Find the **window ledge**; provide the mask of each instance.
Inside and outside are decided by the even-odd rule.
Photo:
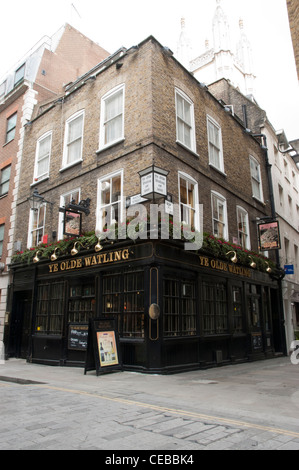
[[[107,149],[108,149],[120,143],[125,141],[125,139],[124,137],[117,140],[105,145],[105,146],[99,148],[96,152],[97,155],[106,150]]]
[[[252,198],[261,204],[265,206],[266,205],[263,200],[260,199],[253,195],[252,194]]]
[[[219,173],[224,176],[227,177],[227,174],[221,169],[220,169],[213,164],[211,163],[209,163],[209,165],[211,168]]]
[[[49,180],[49,176],[45,176],[47,177],[44,177],[38,180],[39,181],[35,181],[29,186],[32,187],[33,187],[42,182]]]
[[[199,153],[198,155],[197,152],[188,147],[181,142],[177,140],[176,139],[176,143],[180,146],[194,155],[194,156],[199,157]]]
[[[81,159],[74,162],[60,169],[59,172],[61,173],[79,164],[83,162],[83,161],[82,157]]]

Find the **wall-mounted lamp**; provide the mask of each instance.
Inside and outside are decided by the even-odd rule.
[[[237,258],[236,252],[234,251],[230,251],[226,253],[227,255],[231,254],[235,254],[234,255],[231,259],[230,257],[231,262],[236,263],[237,263],[238,259]]]
[[[102,250],[103,248],[100,242],[100,238],[99,238],[97,243],[95,247],[95,251],[98,252]]]
[[[270,267],[268,262],[266,262],[267,266],[266,272],[270,274],[272,271],[272,269]]]
[[[154,165],[141,171],[139,173],[141,181],[141,197],[145,197],[149,199],[153,199],[157,197],[167,196],[167,176],[169,172],[163,169],[159,168]]]
[[[250,267],[254,269],[256,268],[256,264],[253,259],[252,256],[249,256],[249,257],[251,260]]]
[[[43,253],[41,251],[37,251],[37,252],[34,258],[33,257],[33,262],[36,263],[40,261],[39,256],[38,258],[39,253]]]
[[[53,261],[57,260],[56,250],[57,252],[58,248],[56,247],[52,255],[51,256],[51,261]]]
[[[34,211],[38,211],[40,207],[44,204],[49,204],[53,205],[54,204],[49,201],[45,200],[45,198],[39,194],[38,190],[36,187],[30,197],[27,198],[27,201],[29,201],[30,209]]]
[[[78,251],[76,247],[78,243],[79,242],[75,242],[73,249],[71,251],[71,255],[74,256],[79,253],[78,252]]]

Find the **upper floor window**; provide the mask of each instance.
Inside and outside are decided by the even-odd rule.
[[[2,196],[8,193],[9,189],[9,185],[11,172],[11,165],[9,165],[1,170],[0,192],[0,196]]]
[[[5,224],[1,224],[3,225],[0,225],[0,257],[2,256],[3,250],[4,233],[5,228]]]
[[[22,65],[22,66],[17,69],[15,73],[14,86],[16,85],[24,79],[25,73],[25,64]]]
[[[6,83],[7,83],[5,80],[4,82],[0,84],[0,99],[5,95],[6,89]]]
[[[52,133],[47,133],[39,139],[37,143],[36,154],[36,160],[34,176],[34,181],[38,181],[48,177],[49,173],[49,167],[51,148],[52,137]]]
[[[260,165],[258,162],[255,158],[251,156],[250,160],[251,180],[252,184],[253,197],[257,198],[258,200],[263,201],[262,187],[261,174]]]
[[[194,228],[199,229],[199,216],[197,212],[198,202],[198,185],[195,180],[187,175],[179,172],[179,196],[180,212],[180,216],[181,222],[184,222]]]
[[[41,243],[44,233],[46,206],[42,204],[39,209],[35,210],[30,210],[29,231],[28,244],[28,248],[37,246],[40,241]]]
[[[238,240],[240,245],[245,249],[250,249],[250,242],[249,223],[249,219],[247,211],[241,207],[238,206],[237,209],[238,234]]]
[[[224,164],[223,159],[222,142],[221,129],[215,120],[214,120],[208,115],[207,120],[208,137],[209,153],[209,160],[210,164],[219,170],[224,172]]]
[[[10,142],[11,141],[15,138],[16,127],[17,119],[17,113],[15,113],[7,119],[7,126],[6,139],[6,143]]]
[[[191,150],[195,152],[196,151],[195,140],[194,108],[193,102],[185,95],[182,91],[176,90],[175,96],[176,104],[176,121],[177,141],[185,146]]]
[[[122,207],[123,183],[123,170],[106,176],[98,180],[98,201],[97,222],[97,226],[100,231],[106,229],[111,225],[122,220]]]
[[[103,97],[101,103],[101,114],[100,137],[100,148],[112,145],[123,139],[124,139],[124,99],[125,89],[124,85],[122,85],[112,90]]]
[[[228,238],[227,215],[227,208],[226,199],[221,195],[215,192],[212,192],[212,212],[213,230],[213,234],[217,237],[226,239]]]
[[[63,160],[63,167],[69,166],[82,160],[83,142],[84,115],[84,111],[80,111],[69,118],[66,123],[65,136],[65,140]]]

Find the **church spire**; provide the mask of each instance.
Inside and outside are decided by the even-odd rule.
[[[239,40],[237,44],[236,55],[236,59],[243,72],[245,76],[246,88],[246,94],[253,94],[254,90],[254,81],[255,77],[253,73],[253,62],[251,45],[244,30],[244,24],[243,19],[239,19],[240,36]]]
[[[186,22],[184,17],[182,17],[181,20],[181,31],[179,39],[177,46],[177,58],[186,69],[189,70],[190,66],[191,55],[192,51],[189,38],[186,31]]]
[[[230,50],[230,37],[229,24],[226,16],[221,6],[221,0],[216,0],[217,4],[216,12],[215,12],[213,20],[213,30],[214,50],[216,53],[222,50],[227,51],[225,50]]]

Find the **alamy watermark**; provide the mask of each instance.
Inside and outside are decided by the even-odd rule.
[[[203,228],[203,204],[197,204],[193,207],[185,205],[175,204],[171,204],[171,214],[165,210],[165,204],[151,204],[147,207],[142,204],[136,204],[127,208],[123,207],[121,219],[127,222],[116,223],[116,210],[119,214],[119,205],[109,207],[109,210],[103,211],[101,222],[101,228],[96,228],[96,235],[101,239],[120,240],[124,240],[128,238],[135,240],[139,239],[143,240],[148,239],[165,239],[185,240],[184,249],[190,251],[194,251],[198,250],[202,247],[203,239],[203,234],[202,230],[197,230],[189,223],[181,220],[187,220],[196,219],[196,225]]]

